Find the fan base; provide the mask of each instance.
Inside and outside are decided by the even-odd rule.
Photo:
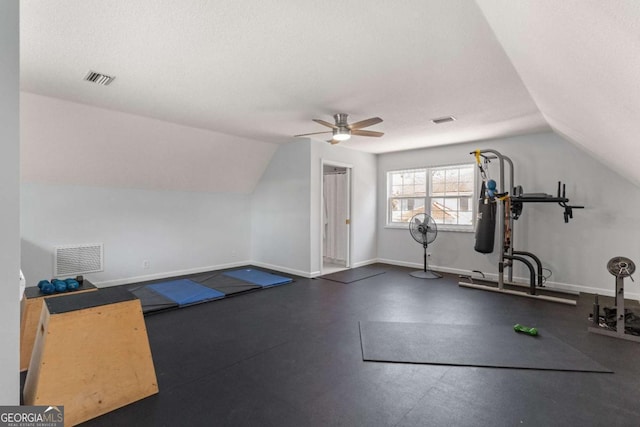
[[[417,271],[410,273],[410,276],[423,279],[437,279],[442,278],[442,275],[441,275],[429,270],[425,271]]]

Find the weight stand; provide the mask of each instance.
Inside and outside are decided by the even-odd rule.
[[[594,333],[612,337],[636,342],[640,342],[640,336],[638,336],[626,333],[625,328],[625,313],[624,290],[624,278],[620,276],[616,276],[616,289],[615,293],[616,305],[616,329],[615,331],[593,326],[588,327],[588,331]],[[593,313],[593,317],[597,323],[599,320],[599,312],[597,313]],[[593,305],[597,307],[597,295],[596,298],[596,304]]]

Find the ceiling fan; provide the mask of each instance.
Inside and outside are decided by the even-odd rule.
[[[315,122],[332,129],[332,131],[318,132],[296,135],[293,136],[298,137],[328,133],[332,133],[332,139],[327,141],[332,144],[336,144],[342,141],[348,140],[353,135],[375,137],[380,137],[384,135],[384,133],[375,131],[363,130],[362,129],[376,124],[383,121],[380,117],[375,117],[350,124],[348,122],[348,114],[338,113],[334,115],[335,125],[320,119],[313,119]]]

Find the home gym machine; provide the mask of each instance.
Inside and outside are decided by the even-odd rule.
[[[469,280],[469,283],[460,281],[460,286],[562,303],[576,306],[576,300],[541,294],[537,289],[544,286],[543,266],[539,258],[533,253],[514,249],[514,221],[520,218],[525,203],[558,203],[564,210],[564,220],[567,224],[573,217],[573,210],[585,208],[581,206],[570,205],[566,193],[566,186],[558,181],[557,196],[544,193],[524,193],[521,186],[514,186],[514,169],[512,160],[494,149],[484,149],[470,152],[476,159],[482,180],[477,216],[475,250],[482,253],[492,253],[494,249],[495,228],[497,224],[501,241],[497,286],[474,283],[470,276],[460,276]],[[525,265],[529,271],[529,281],[528,290],[524,292],[512,288],[524,285],[513,282],[513,264],[517,261]],[[504,192],[499,192],[496,182],[488,177],[487,170],[489,162],[496,159],[499,163],[499,183]],[[508,166],[508,181],[505,181],[505,162]],[[505,281],[505,269],[508,275]],[[504,287],[509,284],[510,290]]]

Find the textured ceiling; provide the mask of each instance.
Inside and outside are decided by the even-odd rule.
[[[603,1],[599,0],[545,0],[527,1],[477,0],[480,6],[531,95],[551,127],[558,133],[575,143],[636,184],[640,186],[640,0]]]
[[[23,0],[21,4],[21,87],[25,91],[266,142],[286,143],[292,135],[325,130],[310,119],[315,118],[331,121],[333,112],[349,113],[353,122],[379,115],[385,122],[369,128],[387,133],[383,138],[354,137],[343,145],[360,151],[384,152],[532,132],[549,127],[475,1],[467,0],[407,0],[400,2],[373,0],[276,0],[247,0],[117,1],[66,0],[62,2]],[[117,76],[110,86],[102,87],[82,80],[89,69]],[[434,125],[430,119],[454,114],[456,122]]]

